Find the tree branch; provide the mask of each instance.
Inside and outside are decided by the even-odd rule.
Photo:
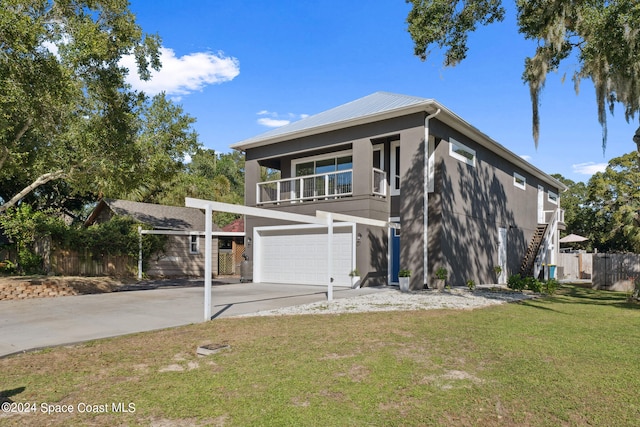
[[[17,144],[17,143],[27,131],[30,127],[33,119],[29,117],[26,122],[9,145],[10,146]],[[3,151],[0,160],[0,170],[1,170],[10,153],[9,148],[5,146],[2,151]]]
[[[53,172],[44,174],[37,178],[33,183],[26,187],[7,202],[0,206],[0,214],[16,204],[24,197],[32,191],[38,187],[47,183],[53,180],[59,179],[65,177],[66,173],[62,170],[60,170]]]

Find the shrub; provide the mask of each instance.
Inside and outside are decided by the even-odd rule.
[[[524,280],[526,289],[530,290],[537,293],[540,293],[542,289],[542,282],[533,277],[526,277]]]
[[[466,281],[467,286],[469,290],[471,290],[475,289],[476,285],[474,280],[470,279]]]
[[[520,275],[521,274],[514,274],[509,277],[507,281],[507,287],[510,289],[520,291],[524,290],[526,286],[526,284],[524,280]]]
[[[544,284],[544,292],[548,295],[552,295],[555,293],[559,286],[559,282],[555,279],[548,279]]]
[[[401,277],[410,277],[411,275],[411,271],[407,269],[401,269],[399,272],[398,276]]]
[[[437,269],[435,273],[436,278],[440,280],[446,280],[448,275],[448,274],[447,270],[443,267],[441,267]]]

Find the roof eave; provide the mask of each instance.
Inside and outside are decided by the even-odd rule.
[[[445,113],[444,116],[437,116],[437,119],[466,135],[486,148],[540,179],[562,191],[566,191],[568,187],[559,181],[508,149],[445,107],[438,105],[438,107]]]

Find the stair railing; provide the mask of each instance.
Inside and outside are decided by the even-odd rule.
[[[559,208],[554,211],[545,211],[545,215],[548,212],[553,214],[544,233],[543,238],[535,258],[534,267],[534,277],[539,277],[546,255],[554,242],[554,238],[557,234],[558,228],[558,223],[560,219],[561,211]]]

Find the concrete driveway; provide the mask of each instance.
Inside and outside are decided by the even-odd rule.
[[[90,340],[202,322],[204,318],[204,287],[201,281],[190,286],[164,287],[153,289],[88,295],[20,300],[0,301],[0,357],[39,348],[76,343]],[[326,286],[243,283],[214,285],[212,289],[212,318],[227,317],[326,300]],[[368,294],[384,290],[384,288],[366,288],[360,289],[334,288],[334,299]]]

